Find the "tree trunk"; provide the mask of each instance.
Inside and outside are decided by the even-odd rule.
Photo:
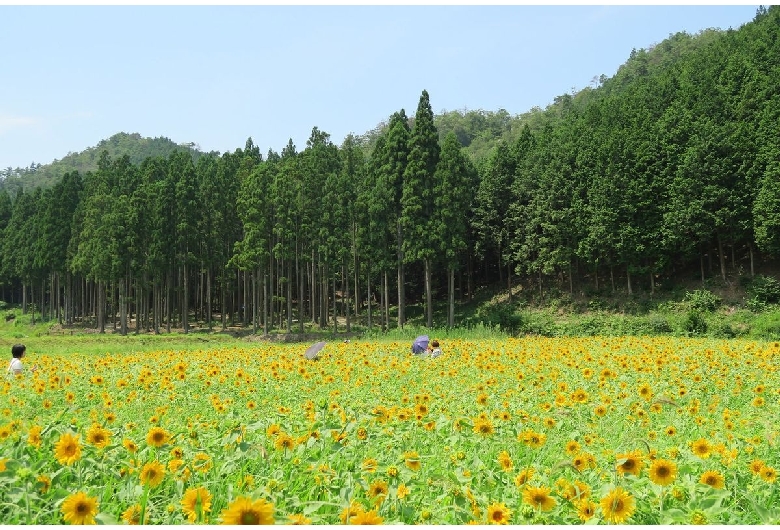
[[[359,282],[360,274],[358,248],[356,243],[357,235],[356,236],[357,228],[354,222],[353,225],[353,233],[352,237],[353,255],[353,259],[354,297],[354,312],[356,325],[359,324],[361,306],[360,287]]]
[[[704,259],[704,255],[700,255],[700,266],[701,280],[703,286],[705,282],[705,272]]]
[[[268,322],[269,318],[268,305],[269,292],[268,285],[268,276],[265,272],[263,275],[263,325],[264,335],[268,335],[269,331]]]
[[[633,293],[632,289],[631,276],[630,270],[628,264],[626,267],[627,281],[627,283],[628,295],[632,295]]]
[[[254,269],[256,270],[252,274],[251,280],[252,288],[252,324],[253,334],[257,334],[258,329],[259,315],[259,310],[258,306],[259,298],[259,290],[258,285],[259,281],[258,274],[258,269]]]
[[[98,327],[99,333],[104,334],[105,332],[105,303],[106,299],[105,286],[102,282],[97,282],[97,309]]]
[[[448,297],[449,301],[448,306],[448,320],[447,324],[449,328],[453,328],[454,326],[455,292],[455,272],[453,268],[450,268],[448,272]]]
[[[304,310],[304,270],[299,261],[299,253],[296,242],[296,275],[298,294],[298,310],[299,330],[300,334],[304,332],[304,317],[305,319]]]
[[[213,331],[213,326],[212,317],[213,313],[212,300],[212,268],[210,265],[206,270],[206,288],[205,286],[206,293],[205,298],[206,296],[205,305],[206,306],[205,313],[206,311],[205,319],[206,319],[209,332]]]
[[[513,298],[512,287],[511,266],[509,262],[507,264],[507,280],[508,298],[510,305],[512,302]]]
[[[614,275],[614,266],[610,264],[610,274],[611,284],[612,294],[614,294],[616,290]]]
[[[370,264],[366,267],[367,271],[367,283],[366,281],[367,289],[367,309],[366,307],[367,315],[367,327],[370,331],[372,328],[372,304],[371,306],[372,298],[370,270]]]
[[[390,310],[389,307],[389,286],[388,275],[386,271],[384,273],[384,305],[385,303],[384,312],[384,323],[385,327],[383,331],[388,331],[390,326],[389,319]]]
[[[719,262],[721,274],[722,279],[724,283],[727,283],[725,259],[724,250],[721,237],[719,233],[717,235],[718,252],[719,256]]]
[[[286,317],[286,329],[287,333],[291,333],[292,323],[292,279],[292,261],[288,259],[287,262],[287,294],[286,309],[287,313]]]
[[[344,287],[345,297],[345,301],[344,305],[346,326],[346,332],[351,333],[350,309],[350,291],[349,286],[350,282],[348,277],[346,267],[343,267],[343,271],[342,275]]]
[[[433,327],[433,318],[432,295],[432,275],[430,259],[426,258],[424,261],[425,277],[425,286],[427,325],[428,329]]]
[[[398,284],[397,288],[398,298],[398,320],[397,325],[402,330],[405,323],[405,282],[403,261],[402,236],[401,224],[400,219],[397,222],[397,247],[398,269]]]
[[[332,274],[332,283],[333,303],[332,307],[333,313],[333,323],[334,327],[333,330],[334,334],[338,332],[338,324],[337,317],[338,319],[337,304],[336,281],[335,270]]]
[[[470,303],[472,299],[473,287],[473,257],[470,251],[468,255],[467,266],[467,299]]]
[[[173,272],[171,268],[168,269],[167,279],[165,287],[165,306],[166,328],[166,332],[169,333],[171,332],[171,323],[172,317],[171,304],[172,286]]]
[[[224,275],[226,271],[221,271],[220,276],[222,277],[222,281],[220,283],[221,287],[221,291],[220,295],[221,299],[220,315],[221,323],[221,330],[225,331],[227,327],[227,293],[227,280]]]
[[[752,278],[754,275],[754,254],[752,240],[748,245],[749,250],[750,264],[750,274]]]
[[[128,325],[127,320],[127,277],[125,276],[120,280],[119,293],[119,301],[120,323],[120,335],[124,336],[127,335],[127,329]]]

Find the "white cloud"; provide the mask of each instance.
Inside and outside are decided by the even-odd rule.
[[[43,124],[42,120],[36,117],[0,115],[0,134],[4,134],[17,131],[18,129],[31,128],[39,126]]]

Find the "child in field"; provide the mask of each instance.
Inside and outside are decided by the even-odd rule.
[[[15,344],[12,348],[12,358],[7,370],[7,374],[14,375],[22,374],[24,368],[23,364],[21,360],[24,356],[26,351],[26,346],[22,344]],[[36,371],[36,367],[32,367],[32,371]]]
[[[437,340],[433,340],[430,344],[429,350],[429,354],[430,358],[436,358],[442,355],[442,351],[439,346],[439,342]]]

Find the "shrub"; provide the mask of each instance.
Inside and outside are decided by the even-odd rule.
[[[702,313],[696,310],[690,310],[683,321],[683,331],[690,335],[701,335],[706,333],[708,328],[707,323]]]
[[[746,290],[749,298],[757,303],[770,304],[780,303],[780,281],[771,276],[759,275],[752,280]]]
[[[702,290],[704,289],[691,292],[686,292],[685,301],[692,310],[700,312],[714,312],[721,303],[721,299],[709,290]]]
[[[488,306],[480,307],[472,319],[476,323],[481,323],[487,326],[498,326],[503,330],[511,332],[515,332],[521,327],[522,319],[515,311],[514,306],[508,303],[499,303]]]
[[[759,316],[754,323],[752,336],[768,340],[780,340],[780,312],[776,311],[772,311]]]

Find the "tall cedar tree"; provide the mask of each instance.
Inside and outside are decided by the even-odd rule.
[[[410,138],[410,149],[403,181],[401,202],[402,208],[401,224],[403,235],[403,260],[407,263],[424,261],[427,326],[433,327],[432,288],[431,282],[433,261],[436,255],[436,222],[434,204],[435,177],[440,155],[440,149],[437,130],[434,124],[434,118],[427,91],[423,90],[418,105]]]
[[[439,256],[447,268],[448,288],[448,308],[447,327],[454,327],[454,296],[455,286],[454,281],[455,271],[460,267],[464,253],[467,249],[467,236],[468,222],[467,215],[471,207],[474,186],[476,178],[476,171],[469,159],[463,154],[455,133],[451,132],[445,137],[435,177],[434,202],[435,213],[433,217],[438,244]]]

